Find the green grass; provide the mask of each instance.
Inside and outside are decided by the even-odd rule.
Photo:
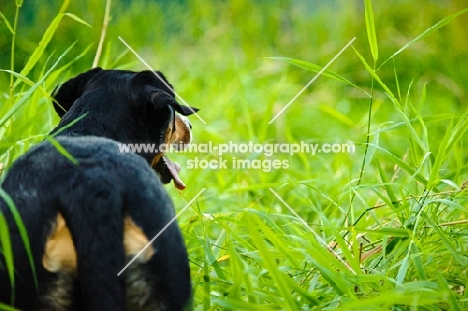
[[[207,188],[179,220],[190,255],[196,310],[468,310],[468,207],[467,184],[468,177],[467,134],[468,124],[466,62],[467,53],[466,6],[462,1],[352,1],[287,1],[177,2],[162,5],[152,1],[129,4],[112,3],[111,17],[99,64],[106,68],[147,69],[118,39],[120,35],[152,66],[163,71],[189,105],[198,107],[206,125],[191,116],[196,143],[325,143],[355,143],[355,154],[276,154],[270,157],[260,154],[225,154],[222,159],[287,160],[290,168],[267,171],[260,169],[186,169],[181,173],[188,187],[183,193],[167,187],[179,211],[201,190]],[[1,7],[0,44],[6,56],[0,60],[0,158],[6,170],[16,158],[40,141],[58,123],[49,96],[55,85],[92,66],[102,28],[105,6],[92,1],[24,3],[17,13],[13,0]],[[269,126],[268,122],[355,36],[357,40]],[[218,160],[216,152],[172,155],[184,167],[191,158]],[[5,230],[0,230],[0,245],[6,250]]]

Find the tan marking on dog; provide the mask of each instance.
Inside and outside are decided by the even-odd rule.
[[[71,234],[62,215],[59,213],[51,233],[45,244],[45,250],[42,263],[45,269],[55,273],[60,272],[75,273],[77,265],[77,256]],[[135,255],[150,242],[141,229],[127,215],[124,219],[123,247],[126,255]],[[153,256],[156,251],[150,246],[136,259],[140,262],[146,262]]]
[[[45,244],[45,250],[43,258],[43,265],[45,269],[51,272],[56,272],[63,271],[72,272],[76,270],[77,260],[76,251],[72,239],[71,234],[62,215],[58,212],[57,220],[51,233]]]
[[[176,114],[174,119],[175,125],[175,130],[170,125],[166,130],[164,142],[165,146],[174,145],[175,149],[180,151],[184,149],[186,145],[190,143],[192,138],[191,130],[191,126],[189,121],[186,117]],[[159,162],[162,158],[165,153],[161,152],[156,154],[152,161],[150,166],[154,168]]]
[[[124,237],[123,241],[125,253],[127,255],[136,255],[150,242],[144,233],[141,228],[134,223],[128,215],[124,219]],[[155,252],[152,246],[150,244],[136,260],[141,263],[149,261]]]
[[[191,125],[189,121],[186,117],[180,115],[176,115],[175,124],[175,134],[173,140],[173,144],[176,149],[180,151],[181,150],[185,149],[185,146],[191,142],[192,138],[191,129]]]

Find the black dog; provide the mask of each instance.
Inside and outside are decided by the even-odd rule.
[[[191,288],[187,252],[177,224],[173,222],[121,275],[117,275],[136,254],[174,218],[174,208],[161,183],[173,181],[178,188],[185,187],[177,175],[179,167],[160,152],[124,153],[120,152],[118,143],[145,143],[157,146],[178,142],[187,143],[190,139],[190,125],[177,113],[189,115],[198,109],[179,105],[175,100],[173,91],[162,74],[149,71],[137,72],[95,68],[72,79],[56,89],[54,106],[61,119],[51,138],[33,148],[13,164],[1,186],[12,200],[0,200],[0,211],[6,219],[11,242],[11,252],[5,247],[0,250],[0,301],[25,310],[182,310],[190,304]],[[11,262],[9,253],[13,255],[14,275],[8,273]],[[24,239],[22,223],[28,238]],[[15,217],[15,208],[21,217]]]

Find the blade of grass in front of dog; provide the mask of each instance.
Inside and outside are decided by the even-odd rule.
[[[87,112],[82,115],[78,117],[65,126],[64,126],[60,128],[55,132],[51,135],[48,137],[55,137],[57,136],[66,129],[70,128],[71,127],[82,119],[87,116],[88,112]]]
[[[36,64],[42,56],[46,48],[51,40],[57,29],[63,17],[66,16],[71,18],[76,21],[89,27],[92,27],[90,25],[75,15],[70,13],[62,13],[57,15],[44,33],[43,37],[38,46],[29,58],[26,64],[21,72],[21,75],[26,76],[28,75],[30,71]],[[20,82],[17,80],[14,85],[15,86]]]
[[[64,56],[72,49],[74,45],[71,45],[66,51],[59,56],[57,60],[51,67],[38,82],[33,85],[13,106],[12,108],[8,110],[6,114],[0,119],[0,127],[3,127],[8,120],[26,103],[36,89],[40,87],[43,83],[46,78],[55,68]]]
[[[2,213],[0,211],[0,238],[1,254],[5,259],[5,267],[7,271],[10,281],[12,293],[11,299],[11,303],[14,303],[15,284],[14,273],[14,262],[13,251],[9,231],[8,225]]]
[[[46,139],[48,141],[54,146],[59,153],[69,160],[75,165],[78,165],[79,163],[61,144],[51,136],[47,136]]]
[[[38,288],[38,281],[31,249],[30,245],[29,238],[26,228],[18,211],[11,197],[0,187],[0,197],[4,200],[13,216],[15,222],[19,232],[25,248],[33,275],[33,277],[36,288]]]
[[[373,56],[374,62],[377,62],[378,58],[378,45],[377,43],[375,27],[373,10],[372,5],[372,1],[370,0],[364,0],[365,8],[365,20],[368,39],[372,56]]]
[[[451,21],[459,16],[468,12],[468,8],[466,8],[462,10],[448,16],[444,18],[431,27],[427,29],[420,35],[415,38],[401,48],[391,56],[382,63],[379,67],[380,68],[387,62],[408,48],[415,43],[423,39],[451,22]]]

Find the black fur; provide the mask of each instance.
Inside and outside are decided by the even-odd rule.
[[[191,294],[189,267],[186,249],[176,222],[172,223],[152,244],[155,253],[148,262],[134,262],[119,278],[118,273],[130,258],[125,258],[123,246],[123,219],[128,215],[150,240],[174,217],[174,208],[158,176],[150,166],[154,154],[120,153],[117,142],[163,144],[165,131],[172,126],[175,111],[185,115],[195,112],[195,108],[182,107],[175,101],[173,92],[151,72],[104,70],[97,68],[82,74],[70,80],[56,90],[54,107],[62,119],[52,134],[58,135],[54,139],[76,160],[77,164],[59,152],[53,144],[46,141],[33,148],[13,164],[1,186],[12,199],[23,221],[28,234],[38,283],[36,288],[34,277],[16,221],[7,204],[0,199],[0,210],[7,222],[13,249],[15,273],[13,288],[5,267],[5,257],[0,252],[0,302],[26,310],[181,310],[188,306]],[[77,255],[77,268],[76,272],[50,273],[42,265],[45,243],[58,213],[62,214],[70,230]],[[157,73],[167,82],[162,73]]]

